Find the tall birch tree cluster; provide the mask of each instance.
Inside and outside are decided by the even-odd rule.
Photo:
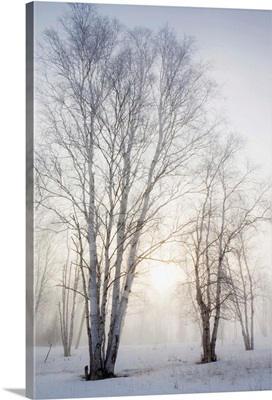
[[[100,16],[95,7],[89,4],[71,4],[58,29],[48,29],[38,49],[37,64],[37,104],[40,111],[39,132],[36,138],[35,172],[36,184],[36,203],[47,210],[55,230],[67,230],[73,244],[85,300],[86,325],[89,347],[89,365],[85,370],[87,379],[94,380],[113,376],[124,320],[133,283],[145,259],[170,239],[180,228],[178,220],[172,224],[162,224],[165,209],[169,211],[170,203],[182,198],[190,185],[189,169],[199,151],[204,148],[215,125],[205,108],[215,95],[215,84],[207,78],[207,67],[195,60],[193,39],[187,38],[179,39],[167,25],[154,33],[145,28],[129,29],[116,21]],[[222,254],[225,250],[225,242],[221,241],[220,250]]]

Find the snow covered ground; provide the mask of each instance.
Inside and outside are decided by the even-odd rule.
[[[147,395],[193,393],[249,391],[255,391],[272,390],[272,343],[271,338],[260,338],[256,343],[256,351],[244,351],[242,340],[218,342],[217,351],[219,362],[204,365],[198,364],[200,358],[201,350],[199,343],[192,343],[145,345],[121,345],[115,372],[120,377],[99,381],[91,381],[87,382],[82,378],[84,366],[88,364],[88,358],[87,349],[83,347],[72,351],[72,357],[63,357],[62,346],[52,348],[46,363],[44,363],[48,350],[46,347],[37,347],[36,352],[36,397],[41,399],[52,398],[68,398]]]

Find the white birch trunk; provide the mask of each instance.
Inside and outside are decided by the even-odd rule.
[[[146,216],[147,215],[150,197],[153,184],[154,174],[155,168],[157,164],[161,150],[162,138],[162,131],[160,126],[158,142],[154,156],[150,166],[145,193],[144,193],[142,209],[131,244],[128,260],[128,270],[123,293],[120,302],[115,320],[110,332],[109,341],[105,366],[106,370],[111,374],[114,374],[114,369],[118,351],[122,326],[126,311],[134,277],[136,265],[137,252],[137,248]]]
[[[97,251],[96,247],[95,224],[95,202],[94,195],[95,191],[94,174],[92,170],[93,166],[93,140],[90,136],[89,149],[89,162],[88,166],[89,170],[89,212],[88,227],[89,249],[90,271],[89,283],[90,305],[90,325],[91,331],[92,353],[92,364],[90,368],[91,379],[99,379],[99,372],[102,368],[101,351],[100,353],[101,345],[99,341],[99,314],[98,299],[99,291],[97,281]]]

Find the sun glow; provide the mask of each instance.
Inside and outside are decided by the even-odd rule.
[[[162,293],[166,292],[176,285],[180,279],[181,277],[180,271],[176,265],[170,264],[154,264],[150,269],[150,274],[151,284],[157,292]]]

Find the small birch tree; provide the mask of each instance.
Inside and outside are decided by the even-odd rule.
[[[68,251],[66,263],[63,266],[61,283],[59,285],[61,288],[61,299],[58,304],[59,308],[60,325],[61,331],[61,335],[64,352],[64,357],[68,357],[71,356],[71,349],[74,332],[75,311],[76,307],[76,300],[78,291],[79,281],[79,268],[77,262],[73,262],[70,258],[70,250],[68,247]]]
[[[202,323],[202,343],[203,349],[202,362],[207,363],[218,360],[215,352],[220,320],[222,316],[222,306],[226,307],[227,302],[232,293],[227,283],[227,277],[226,268],[228,255],[234,251],[233,249],[238,238],[247,230],[256,228],[259,222],[271,217],[271,206],[267,200],[269,186],[265,185],[261,187],[255,180],[254,169],[247,165],[243,168],[241,160],[242,141],[238,138],[231,135],[225,139],[214,139],[210,147],[210,151],[205,153],[203,161],[200,165],[199,175],[202,180],[201,190],[196,198],[192,219],[192,228],[184,242],[187,254],[191,259],[191,266],[193,270],[196,299]]]
[[[231,295],[229,298],[230,307],[233,312],[235,318],[239,321],[246,350],[254,350],[254,324],[255,302],[258,292],[258,284],[256,270],[256,265],[252,264],[253,257],[249,247],[249,242],[246,238],[245,232],[241,232],[237,238],[236,243],[226,264],[228,277],[227,281]]]

